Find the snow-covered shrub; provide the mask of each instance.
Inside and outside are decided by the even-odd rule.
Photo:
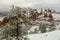
[[[40,23],[39,31],[40,29],[41,33],[45,33],[47,30],[46,31],[47,25],[44,23]]]

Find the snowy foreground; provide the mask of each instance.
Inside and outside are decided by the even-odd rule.
[[[56,30],[56,31],[49,32],[47,33],[35,34],[29,34],[28,37],[30,40],[60,40],[60,30]]]

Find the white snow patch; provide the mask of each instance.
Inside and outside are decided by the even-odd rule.
[[[54,19],[56,20],[60,20],[60,14],[54,13],[52,14]]]
[[[35,34],[30,34],[29,33],[28,38],[30,38],[30,40],[60,40],[60,30],[56,30],[56,31],[49,32],[47,33]]]
[[[2,21],[4,17],[0,17],[0,21]]]
[[[39,27],[40,26],[32,26],[30,30],[31,31],[35,32],[34,31],[36,28],[38,31]]]

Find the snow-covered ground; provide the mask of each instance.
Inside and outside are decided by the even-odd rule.
[[[55,13],[51,14],[53,15],[54,20],[60,20],[60,14]],[[57,29],[60,29],[60,22],[54,22],[57,23],[56,26]]]
[[[60,30],[56,30],[56,31],[49,32],[47,33],[35,34],[29,34],[28,37],[30,40],[60,40]]]
[[[60,29],[59,31],[60,27],[60,22],[54,22],[57,23],[56,26],[56,30],[50,32],[37,34],[29,34],[27,35],[30,40],[60,40]],[[52,14],[54,19],[55,20],[60,20],[60,14],[56,14],[54,13]],[[35,27],[34,26],[34,28],[35,28]],[[58,30],[57,31],[57,29],[58,29]]]
[[[56,20],[60,20],[60,14],[54,13],[52,14],[54,19]]]

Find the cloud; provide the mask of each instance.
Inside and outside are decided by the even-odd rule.
[[[60,0],[1,0],[0,2],[0,6],[6,5],[10,5],[15,4],[15,5],[19,5],[23,6],[21,5],[26,6],[33,6],[39,4],[48,6],[49,5],[54,5],[52,4],[56,5],[54,4],[59,5],[60,4]]]
[[[60,6],[60,0],[0,0],[0,8],[1,8],[13,5],[13,4],[19,6],[32,7],[38,8],[42,7],[47,8],[49,7],[54,8],[59,8]]]

